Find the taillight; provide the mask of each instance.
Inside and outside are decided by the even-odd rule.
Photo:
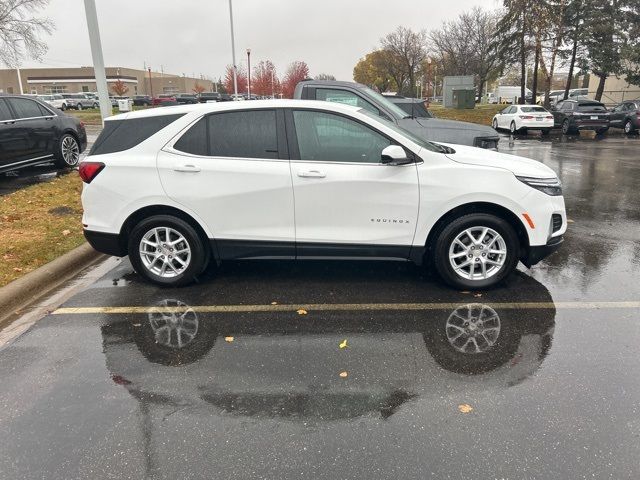
[[[520,115],[519,118],[524,119],[532,119],[535,117],[528,115]]]
[[[551,115],[549,115],[544,118],[548,119],[552,119],[555,118]]]
[[[85,183],[89,184],[104,168],[105,164],[101,162],[81,162],[79,165],[79,174],[81,178]]]

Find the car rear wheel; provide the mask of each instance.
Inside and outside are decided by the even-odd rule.
[[[565,119],[562,124],[562,132],[563,134],[567,134],[571,133],[571,129],[570,127],[569,120],[567,119]]]
[[[98,109],[99,105],[98,103],[94,103],[93,106],[94,109]]]
[[[459,288],[466,288],[477,289],[490,287],[501,281],[514,270],[518,262],[519,244],[518,238],[514,230],[508,222],[494,215],[481,213],[473,213],[459,217],[444,227],[438,236],[435,243],[433,263],[442,279],[450,285]]]
[[[61,110],[64,111],[68,108],[67,107],[66,104],[63,103],[61,107]]]
[[[496,119],[493,119],[492,126],[496,131],[498,128],[498,123]]]
[[[630,134],[634,132],[635,130],[635,128],[631,120],[627,120],[624,125],[624,131],[626,134]]]
[[[131,262],[135,269],[140,275],[154,283],[165,286],[182,286],[193,282],[197,276],[206,268],[207,252],[202,240],[194,228],[182,219],[168,215],[157,215],[141,221],[132,231],[128,243],[128,251]]]
[[[77,110],[82,110],[83,108],[82,104],[78,103],[77,108],[76,106]]]
[[[62,168],[68,168],[75,167],[78,163],[80,154],[80,150],[78,142],[74,136],[70,134],[64,134],[60,139],[55,158],[55,163]]]
[[[517,129],[514,121],[512,121],[510,125],[510,132],[513,134],[517,133],[518,130]]]

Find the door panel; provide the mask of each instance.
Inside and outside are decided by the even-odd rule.
[[[195,123],[174,145],[159,153],[157,163],[162,184],[168,196],[195,212],[204,220],[220,247],[224,247],[220,253],[224,258],[266,256],[270,245],[274,247],[273,256],[294,256],[295,233],[294,229],[292,180],[288,160],[280,158],[282,152],[276,137],[276,119],[274,110],[269,110],[270,115],[251,115],[246,112],[230,112],[211,115]],[[208,129],[209,142],[205,141]],[[267,158],[251,158],[260,155]]]
[[[290,118],[295,130],[296,149],[295,158],[291,160],[295,205],[296,240],[299,256],[315,256],[314,252],[332,253],[330,244],[337,244],[336,249],[348,255],[350,250],[355,256],[366,253],[367,245],[410,246],[413,240],[418,212],[419,194],[416,163],[399,166],[381,165],[380,160],[381,149],[392,143],[389,139],[367,126],[345,117],[333,114],[306,110],[295,110]],[[387,256],[384,249],[369,249],[370,255]],[[354,249],[342,248],[344,244],[352,245]]]

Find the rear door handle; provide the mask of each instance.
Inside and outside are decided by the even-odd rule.
[[[318,170],[308,170],[304,171],[298,171],[297,175],[300,177],[311,178],[322,178],[326,177],[326,173],[322,171]]]
[[[180,165],[173,168],[174,171],[179,172],[192,172],[196,173],[201,171],[202,170],[198,167],[194,165],[190,164],[185,164],[187,165]]]

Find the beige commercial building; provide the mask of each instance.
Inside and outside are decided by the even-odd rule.
[[[605,82],[603,94],[601,100],[605,105],[613,105],[621,102],[625,100],[634,100],[640,98],[640,86],[629,84],[624,76],[621,77],[609,76]],[[599,78],[595,75],[591,75],[588,88],[589,92],[588,94],[589,98],[595,98],[595,94],[597,90],[599,82]]]
[[[114,95],[113,86],[119,80],[129,88],[125,95],[157,95],[163,93],[193,93],[198,85],[204,87],[206,91],[213,91],[213,81],[203,79],[121,67],[106,67],[107,83],[110,95]],[[93,67],[81,67],[77,68],[26,68],[20,70],[23,93],[39,94],[93,92],[97,91]],[[20,93],[20,84],[16,69],[0,69],[0,93]]]

